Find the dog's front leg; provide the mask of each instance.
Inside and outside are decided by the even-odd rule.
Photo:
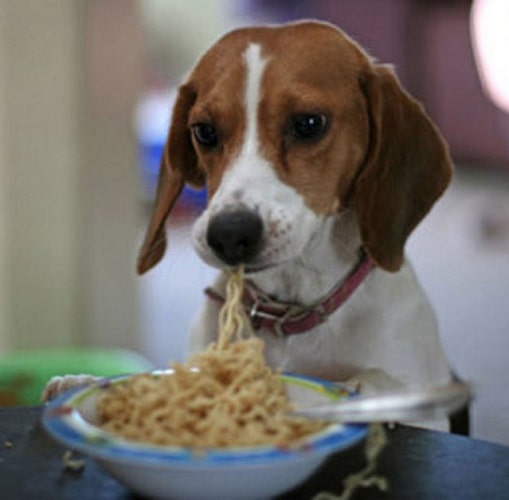
[[[381,369],[368,369],[358,372],[357,374],[343,382],[347,387],[363,395],[373,395],[391,391],[404,389],[405,385]],[[448,419],[439,419],[439,420],[412,422],[412,426],[435,430],[448,432],[451,428]]]
[[[378,368],[374,368],[372,369],[368,369],[358,372],[352,377],[343,382],[348,388],[363,395],[372,395],[393,390],[403,389],[404,385],[401,382],[390,375],[383,370]]]
[[[41,396],[41,402],[47,402],[70,389],[77,387],[81,387],[93,384],[95,382],[101,378],[85,374],[80,374],[78,375],[74,375],[56,376],[52,377],[46,385]]]

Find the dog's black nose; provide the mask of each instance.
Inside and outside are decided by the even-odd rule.
[[[209,223],[207,234],[207,241],[209,245],[220,259],[228,265],[236,265],[249,262],[260,250],[262,236],[263,226],[261,218],[255,213],[247,210],[235,210],[221,213],[213,217]]]

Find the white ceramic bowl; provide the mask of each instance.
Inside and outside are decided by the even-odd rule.
[[[122,483],[135,492],[155,498],[173,498],[181,500],[208,499],[246,499],[269,498],[289,490],[303,482],[319,467],[330,454],[350,447],[365,437],[367,426],[332,424],[322,431],[307,438],[298,448],[282,449],[275,446],[263,446],[247,448],[213,449],[194,454],[192,449],[156,446],[136,443],[116,437],[97,428],[96,403],[97,395],[106,385],[120,383],[128,377],[123,376],[105,380],[85,388],[73,390],[60,396],[47,405],[43,414],[43,425],[50,435],[65,446],[94,458],[109,473]],[[348,396],[348,392],[339,385],[311,378],[284,373],[281,378],[287,386],[290,398],[295,403],[328,402]]]

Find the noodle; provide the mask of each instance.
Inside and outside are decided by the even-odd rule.
[[[375,487],[383,492],[387,492],[389,488],[389,484],[387,478],[376,474],[378,458],[385,447],[388,441],[387,435],[381,423],[375,423],[370,425],[369,431],[365,446],[364,452],[367,464],[363,469],[346,477],[343,483],[344,489],[340,496],[330,492],[321,492],[314,496],[312,500],[350,500],[357,489]]]
[[[172,375],[139,374],[104,390],[98,400],[98,411],[102,429],[132,440],[154,444],[190,447],[196,448],[250,446],[269,444],[286,447],[296,443],[302,438],[323,428],[327,424],[289,415],[291,408],[284,385],[277,373],[265,365],[263,341],[252,334],[249,323],[241,303],[243,280],[243,269],[238,269],[228,280],[226,291],[226,300],[219,317],[219,338],[202,352],[193,356],[186,364],[174,363]]]

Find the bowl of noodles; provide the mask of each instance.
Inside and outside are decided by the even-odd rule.
[[[93,385],[72,390],[49,402],[43,414],[43,424],[49,434],[66,447],[92,457],[109,473],[133,491],[150,497],[184,499],[243,499],[268,498],[292,489],[307,479],[331,454],[354,445],[366,436],[366,426],[313,421],[292,414],[292,409],[334,401],[351,396],[345,388],[337,384],[304,376],[279,372],[266,365],[263,342],[251,330],[240,300],[243,278],[241,271],[233,273],[227,285],[225,304],[220,312],[218,340],[183,363],[174,363],[169,370],[123,376],[101,380]]]
[[[349,448],[365,437],[367,428],[362,425],[347,425],[303,421],[298,417],[295,422],[278,422],[275,429],[259,429],[243,424],[244,430],[227,420],[221,424],[221,416],[217,423],[218,431],[200,442],[186,427],[185,416],[177,414],[183,408],[167,407],[158,403],[154,406],[154,398],[148,397],[153,408],[158,407],[159,414],[145,414],[141,400],[155,390],[171,386],[176,375],[174,370],[105,379],[91,386],[73,390],[62,395],[47,405],[43,415],[43,424],[48,433],[67,448],[78,451],[94,459],[111,475],[134,492],[151,497],[183,499],[216,498],[229,499],[269,498],[294,488],[311,476],[330,454]],[[319,403],[348,397],[348,392],[337,384],[292,374],[278,374],[277,379],[286,392],[288,401],[293,405]],[[112,411],[111,404],[126,404],[124,410],[131,415],[127,420],[107,421],[102,413]],[[159,426],[158,420],[165,411],[176,419],[173,428]],[[253,412],[253,422],[265,418]],[[112,410],[123,415],[119,407]],[[113,400],[120,396],[121,403]]]

